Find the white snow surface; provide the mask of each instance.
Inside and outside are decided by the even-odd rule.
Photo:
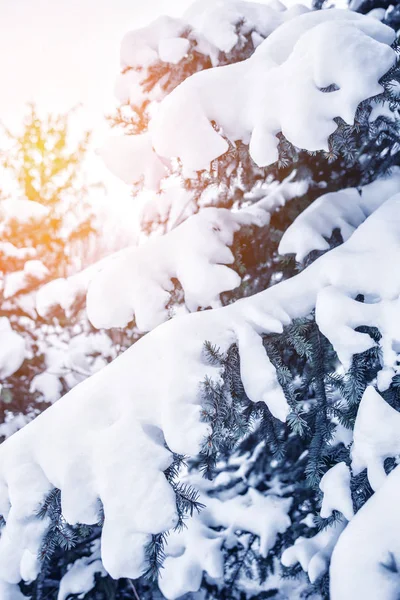
[[[75,561],[66,573],[61,579],[58,593],[57,600],[67,600],[72,595],[76,594],[81,598],[92,590],[95,584],[95,575],[106,576],[106,573],[99,558],[95,559],[92,557],[84,557]]]
[[[223,52],[227,53],[231,51],[239,41],[239,36],[254,32],[262,38],[266,38],[280,25],[293,17],[308,11],[305,5],[295,4],[289,8],[279,2],[263,3],[235,0],[197,0],[185,13],[183,17],[194,30],[194,34],[203,38],[213,47]],[[238,27],[241,23],[240,32],[238,34]]]
[[[28,598],[23,595],[18,586],[6,583],[0,581],[0,598],[3,600],[28,600]]]
[[[251,401],[264,401],[276,417],[285,420],[289,409],[273,368],[263,348],[261,333],[278,332],[294,318],[308,315],[329,285],[352,298],[359,294],[385,301],[399,298],[400,280],[398,266],[400,255],[400,194],[386,202],[363,223],[346,243],[323,256],[298,275],[258,294],[222,308],[195,313],[168,321],[142,338],[115,361],[76,387],[22,430],[14,434],[0,446],[0,511],[7,521],[0,542],[0,579],[15,584],[20,578],[33,579],[38,567],[35,559],[46,525],[35,517],[36,509],[53,486],[61,490],[63,515],[69,523],[96,523],[98,518],[98,497],[103,502],[105,514],[101,551],[104,568],[115,578],[124,577],[137,578],[145,568],[144,547],[151,535],[174,527],[177,521],[175,496],[163,473],[171,463],[171,451],[190,456],[196,456],[209,431],[208,425],[201,422],[201,384],[205,376],[220,380],[220,369],[204,361],[203,342],[208,340],[225,352],[233,342],[238,344],[243,385]],[[333,335],[346,317],[346,312],[333,320],[325,332]],[[320,573],[328,552],[324,550],[309,573]],[[329,539],[323,547],[331,547]]]
[[[279,246],[279,254],[295,254],[297,261],[302,262],[311,251],[316,250],[324,251],[330,248],[328,241],[335,229],[339,229],[344,242],[348,239],[359,225],[382,204],[389,198],[400,191],[400,168],[396,167],[387,179],[379,179],[370,184],[363,186],[359,192],[356,188],[350,188],[336,192],[324,194],[316,200],[300,214],[284,233]]]
[[[143,28],[129,32],[123,37],[120,53],[121,69],[146,69],[159,61],[177,63],[186,55],[190,41],[194,42],[197,51],[210,56],[213,62],[217,64],[219,52],[229,53],[246,34],[255,33],[263,39],[270,35],[274,29],[286,21],[309,10],[304,5],[296,4],[288,9],[281,2],[260,3],[241,0],[198,0],[189,7],[181,19],[162,16]]]
[[[194,311],[198,308],[216,307],[220,305],[220,294],[240,286],[241,277],[227,266],[235,261],[229,246],[233,243],[233,235],[245,224],[268,225],[270,214],[262,208],[262,201],[249,208],[234,212],[227,209],[210,207],[202,210],[163,236],[151,239],[142,245],[122,250],[111,257],[94,277],[89,285],[87,296],[87,314],[92,324],[97,328],[125,327],[135,316],[137,328],[142,331],[148,331],[167,320],[169,315],[167,307],[173,288],[172,278],[178,279],[184,291],[186,305],[189,311]]]
[[[143,182],[145,188],[158,190],[162,179],[168,172],[168,166],[169,162],[161,158],[153,151],[151,138],[147,133],[135,136],[111,136],[99,151],[99,153],[108,169],[117,177],[126,183],[131,184]]]
[[[399,596],[399,580],[398,567],[400,560],[400,513],[398,509],[398,501],[400,490],[400,468],[396,467],[389,475],[379,489],[364,505],[350,522],[339,539],[332,555],[330,571],[330,600],[353,600],[358,597],[367,600],[397,600]],[[375,426],[383,431],[388,424],[386,419],[382,424],[375,420]]]
[[[319,486],[323,494],[323,499],[320,512],[322,518],[329,518],[335,510],[341,512],[347,521],[350,521],[354,514],[350,488],[350,481],[351,477],[350,470],[344,462],[340,462],[328,470],[322,478]]]
[[[309,578],[312,584],[328,570],[332,553],[339,538],[345,527],[345,521],[337,521],[310,538],[298,537],[294,545],[286,549],[282,555],[282,564],[288,567],[299,563],[304,571],[308,573]],[[355,595],[352,600],[357,597]]]
[[[270,214],[290,200],[307,192],[308,181],[292,181],[291,175],[278,185],[270,186],[270,190],[260,190],[261,199],[236,212],[214,207],[203,209],[163,236],[153,238],[142,245],[122,250],[105,261],[90,281],[87,297],[87,310],[90,321],[97,328],[124,327],[135,317],[137,326],[142,331],[150,330],[170,317],[167,307],[173,289],[172,278],[178,279],[184,291],[186,310],[193,311],[199,308],[215,307],[220,305],[220,294],[238,286],[241,280],[238,274],[226,266],[234,262],[234,257],[229,247],[233,241],[233,234],[243,225],[252,223],[258,226],[266,226],[269,222]],[[165,204],[164,219],[168,213],[168,229],[181,219],[184,212],[193,208],[190,192],[180,189],[173,188],[164,191],[156,206]]]
[[[400,454],[400,413],[390,406],[373,387],[369,386],[364,393],[358,411],[354,431],[354,443],[352,449],[352,468],[354,475],[360,474],[366,467],[369,482],[372,488],[376,491],[383,485],[387,477],[384,467],[385,458],[396,456]]]
[[[292,498],[283,498],[272,494],[264,495],[250,487],[245,495],[238,495],[222,500],[208,494],[217,486],[216,481],[212,483],[198,477],[188,476],[188,482],[201,492],[198,500],[206,506],[203,510],[189,519],[186,527],[179,531],[174,531],[168,536],[165,548],[166,558],[161,575],[158,580],[159,589],[168,600],[174,600],[185,594],[198,591],[205,571],[213,580],[223,578],[224,566],[222,546],[229,543],[230,537],[237,531],[248,532],[259,536],[259,554],[265,558],[275,543],[279,533],[284,533],[291,523],[288,513],[292,503]]]
[[[377,80],[392,67],[396,55],[390,47],[395,35],[393,30],[378,21],[347,10],[331,9],[297,15],[279,27],[261,44],[249,59],[238,63],[202,71],[189,77],[161,101],[154,113],[147,133],[123,138],[113,137],[101,151],[107,167],[117,176],[130,183],[144,179],[146,187],[157,189],[168,168],[167,160],[180,157],[186,174],[209,168],[210,162],[228,151],[228,142],[242,141],[250,146],[250,154],[258,166],[266,166],[278,160],[278,141],[276,134],[280,132],[296,146],[310,150],[328,150],[328,136],[336,130],[335,117],[341,117],[348,123],[352,123],[359,102],[383,92]],[[132,90],[137,90],[143,102],[138,72],[131,76],[129,70],[118,85],[118,97],[132,102]],[[324,93],[320,89],[335,83],[340,89],[331,93]],[[231,28],[225,31],[226,40],[238,35]],[[292,97],[297,98],[296,111],[292,110]],[[219,126],[220,132],[213,129],[212,120]],[[252,3],[242,2],[250,8]],[[278,16],[286,13],[277,10]],[[264,5],[263,10],[272,8]]]
[[[11,325],[7,317],[0,317],[0,380],[5,379],[15,373],[22,365],[25,358],[25,342],[23,337],[12,329]]]
[[[30,258],[34,258],[36,255],[36,249],[29,247],[24,247],[20,248],[15,246],[9,242],[0,242],[0,255],[3,260],[8,258],[11,259],[26,260]]]
[[[293,50],[282,64],[275,63],[269,51],[281,43],[284,27],[276,29],[273,43],[266,50],[262,47],[271,40],[273,35],[260,45],[252,57],[242,62],[197,73],[188,78],[161,102],[149,126],[150,142],[158,156],[169,158],[179,157],[185,169],[192,171],[207,169],[211,161],[228,151],[228,139],[234,142],[240,140],[249,145],[250,154],[258,166],[266,166],[278,160],[278,140],[276,135],[279,131],[296,146],[310,150],[328,150],[328,138],[336,129],[335,117],[341,117],[348,123],[352,123],[359,102],[383,92],[377,80],[392,67],[396,55],[389,45],[395,39],[393,30],[372,19],[349,17],[349,11],[340,11],[342,19],[334,18],[337,12],[321,10],[324,20],[315,25],[312,12],[302,15],[287,23],[294,26],[300,18],[307,29],[297,40],[289,39]],[[333,83],[341,88],[333,93],[323,93],[321,89]],[[225,138],[211,126],[213,120],[222,130]],[[296,97],[296,111],[291,110],[293,97]]]

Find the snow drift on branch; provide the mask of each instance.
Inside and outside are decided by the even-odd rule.
[[[207,169],[212,161],[226,152],[229,147],[228,141],[249,144],[250,155],[258,166],[266,166],[278,160],[278,140],[276,136],[280,131],[293,145],[309,150],[328,150],[328,139],[338,126],[334,120],[337,116],[349,123],[353,123],[356,110],[360,102],[381,93],[384,88],[377,82],[388,71],[395,61],[395,52],[390,47],[395,35],[392,29],[373,19],[348,11],[333,9],[300,15],[279,28],[261,44],[250,58],[242,62],[199,72],[188,78],[161,102],[150,124],[148,133],[131,137],[132,153],[125,158],[130,164],[130,182],[140,181],[143,173],[142,160],[136,167],[133,157],[138,157],[143,146],[155,148],[152,157],[148,157],[146,178],[154,186],[160,171],[160,157],[167,159],[179,157],[186,172]],[[118,175],[121,171],[120,160],[108,160],[108,166]],[[335,91],[328,93],[323,90],[334,84],[338,87]],[[293,98],[296,98],[296,111],[292,110]],[[217,124],[219,131],[214,128],[212,122]]]
[[[325,288],[337,288],[347,300],[362,294],[380,304],[400,296],[400,194],[389,200],[367,219],[346,243],[323,256],[300,274],[250,298],[246,298],[226,307],[192,314],[168,321],[145,336],[111,364],[75,388],[57,403],[0,446],[0,510],[6,521],[0,541],[0,579],[10,583],[35,579],[39,569],[37,553],[49,522],[37,519],[37,509],[52,488],[60,488],[63,514],[67,522],[92,524],[98,521],[98,499],[103,503],[105,516],[101,550],[104,567],[114,578],[124,577],[137,578],[147,568],[144,548],[154,534],[173,528],[177,522],[176,498],[163,472],[172,462],[172,452],[189,456],[197,455],[209,433],[209,427],[201,420],[202,400],[200,383],[207,377],[219,381],[221,376],[219,368],[204,360],[203,341],[208,340],[224,352],[234,343],[238,344],[243,385],[250,401],[265,402],[272,414],[284,422],[290,409],[263,346],[262,332],[280,332],[291,319],[306,315],[322,301]],[[346,305],[332,327],[324,330],[329,339],[343,325],[350,329]],[[353,347],[355,353],[366,347],[364,334],[352,332],[359,337]],[[340,340],[335,340],[336,350],[341,351]]]
[[[330,574],[332,600],[352,600],[357,597],[367,600],[397,600],[399,591],[400,540],[398,534],[400,526],[398,503],[400,484],[400,470],[398,466],[387,476],[384,467],[384,459],[397,456],[400,452],[399,413],[387,403],[373,387],[368,387],[363,395],[357,416],[354,431],[354,446],[352,450],[352,467],[355,475],[367,467],[368,478],[372,487],[377,491],[364,505],[350,522],[338,542],[333,553]]]
[[[358,191],[355,187],[322,195],[300,214],[284,233],[279,246],[279,254],[295,254],[297,261],[302,262],[312,250],[324,251],[329,249],[329,239],[335,229],[339,229],[344,242],[348,239],[359,225],[383,203],[400,189],[400,168],[394,168],[390,177],[374,181],[373,183],[364,186]]]

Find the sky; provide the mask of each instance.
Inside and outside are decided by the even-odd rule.
[[[115,103],[113,96],[114,83],[119,67],[119,46],[122,36],[128,31],[144,25],[162,13],[180,15],[188,0],[75,0],[0,0],[0,119],[9,124],[18,122],[26,102],[34,100],[43,111],[62,111],[82,103],[88,126],[98,126],[104,115]]]
[[[96,147],[100,147],[110,133],[104,117],[118,104],[113,95],[115,80],[119,71],[119,47],[123,35],[129,31],[145,25],[161,14],[180,16],[191,0],[0,0],[0,121],[13,131],[18,131],[27,103],[34,101],[40,114],[51,112],[63,112],[78,105],[82,106],[73,118],[77,134],[84,128],[93,130],[93,150],[87,163],[92,179],[105,183],[107,190],[105,201],[107,210],[123,215],[133,202],[130,193],[130,188],[111,175],[95,152]],[[100,197],[96,202],[103,203]]]

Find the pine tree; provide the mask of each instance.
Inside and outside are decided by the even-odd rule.
[[[64,460],[65,436],[60,419],[48,417],[48,427],[29,425],[21,432],[28,448],[49,444],[64,468],[59,487],[47,476],[35,517],[43,523],[36,578],[23,575],[22,591],[35,600],[57,597],[57,590],[94,600],[192,597],[200,589],[201,598],[330,598],[329,563],[332,552],[347,522],[369,505],[375,488],[363,461],[375,463],[351,434],[360,428],[359,409],[374,386],[380,393],[380,411],[392,410],[393,420],[399,410],[396,333],[382,315],[395,308],[399,290],[393,265],[380,279],[379,243],[398,254],[394,190],[398,186],[397,43],[378,46],[377,37],[391,36],[389,28],[363,33],[364,41],[391,58],[379,76],[381,94],[367,94],[355,111],[353,125],[336,116],[336,130],[327,137],[328,150],[317,151],[296,147],[289,134],[278,133],[278,160],[267,166],[258,167],[247,143],[228,136],[216,118],[211,120],[229,149],[212,160],[209,168],[192,173],[181,156],[156,156],[155,104],[166,98],[170,107],[180,84],[200,71],[214,73],[215,66],[237,65],[254,55],[255,47],[270,34],[259,14],[254,25],[246,12],[234,23],[232,48],[213,48],[204,31],[197,31],[192,12],[191,22],[163,21],[179,57],[163,61],[168,48],[160,22],[150,31],[161,38],[148,44],[144,32],[125,38],[119,94],[123,105],[111,119],[136,145],[152,137],[142,152],[163,171],[161,187],[145,210],[154,217],[143,223],[144,247],[125,250],[103,266],[90,283],[86,305],[91,321],[111,328],[113,321],[144,330],[176,316],[136,342],[125,356],[90,381],[93,388],[78,387],[58,405],[74,426],[77,453]],[[302,262],[295,262],[303,250],[294,235],[288,245],[290,224],[301,233],[302,222],[312,239]],[[388,453],[377,458],[383,461],[383,476],[396,471],[397,441],[393,441]],[[135,163],[142,159],[136,153],[126,169],[137,192],[153,178],[136,179]],[[319,107],[342,88],[332,82],[319,87]],[[86,589],[67,587],[81,568],[92,575]],[[275,5],[276,33],[284,28],[281,7]],[[352,21],[343,20],[325,35],[334,37]],[[385,565],[388,572],[398,572],[393,551]],[[394,287],[375,302],[376,293],[390,281]],[[145,64],[137,64],[134,50],[152,58]],[[170,202],[168,186],[185,193]],[[201,291],[194,284],[192,274],[204,277]],[[130,80],[134,91],[141,85],[139,100],[131,97]],[[79,503],[74,496],[81,467]],[[202,234],[209,249],[195,246]],[[13,438],[3,446],[3,454],[12,450]],[[39,466],[45,473],[50,471],[46,457]],[[311,45],[313,28],[302,34]],[[179,313],[209,308],[213,308],[182,317]],[[184,133],[186,104],[180,106]],[[148,525],[150,506],[158,509]],[[358,450],[359,470],[354,463],[354,447]],[[319,18],[330,21],[329,11],[322,11]],[[156,527],[160,516],[170,525]],[[290,253],[280,256],[285,241]],[[91,447],[88,453],[85,435],[90,435]],[[350,24],[354,40],[360,32]],[[86,524],[80,524],[77,515],[85,515]],[[369,239],[372,229],[380,242]],[[246,11],[246,2],[234,4]]]

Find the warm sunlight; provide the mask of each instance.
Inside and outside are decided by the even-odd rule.
[[[0,0],[0,485],[0,600],[400,600],[400,0]]]

